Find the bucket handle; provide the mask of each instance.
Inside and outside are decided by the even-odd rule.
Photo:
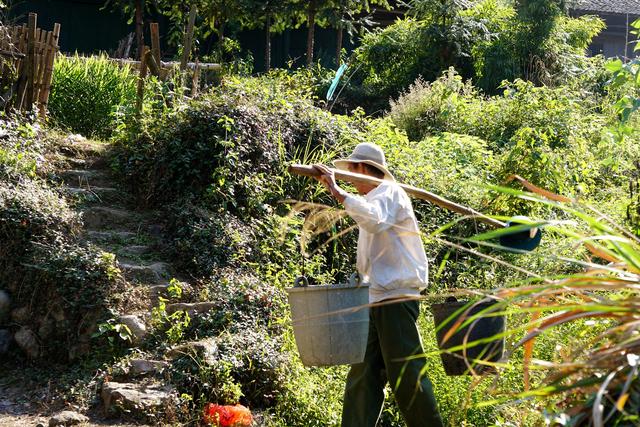
[[[300,276],[296,278],[294,282],[294,287],[308,287],[309,285],[309,281],[307,277],[305,276]]]

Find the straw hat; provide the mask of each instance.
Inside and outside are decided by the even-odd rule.
[[[384,180],[396,181],[392,174],[388,171],[384,153],[378,145],[371,143],[360,143],[355,148],[352,154],[348,157],[344,159],[339,159],[332,162],[337,169],[348,171],[348,163],[364,163],[375,167],[384,173]]]

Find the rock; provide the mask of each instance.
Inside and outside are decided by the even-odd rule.
[[[9,317],[11,310],[11,300],[8,293],[4,290],[0,290],[0,325]]]
[[[131,245],[124,247],[118,252],[123,255],[136,256],[142,255],[148,253],[150,250],[149,246],[143,245]]]
[[[161,262],[156,262],[149,265],[137,265],[124,263],[120,263],[119,266],[128,280],[141,283],[148,283],[159,284],[165,282],[171,276],[168,264]]]
[[[14,338],[18,346],[26,353],[29,358],[34,359],[38,358],[40,354],[40,346],[36,334],[30,329],[24,326],[15,334]]]
[[[68,357],[69,361],[75,360],[89,353],[91,349],[90,343],[86,342],[80,342],[73,345],[69,348],[68,353]]]
[[[108,382],[103,384],[102,388],[101,395],[106,413],[114,412],[118,412],[137,419],[144,418],[158,418],[158,413],[163,412],[165,408],[175,405],[176,401],[176,390],[172,387],[151,383],[147,384],[127,383]]]
[[[103,241],[115,243],[122,243],[129,240],[135,239],[138,235],[134,232],[122,231],[88,231],[87,236],[91,239],[99,241]]]
[[[64,411],[52,417],[49,421],[49,427],[58,426],[70,426],[88,422],[89,419],[85,416],[81,414],[71,411]]]
[[[66,187],[63,189],[65,193],[72,197],[85,201],[110,202],[118,201],[122,194],[118,189],[110,187],[96,187],[86,186],[84,187]]]
[[[167,305],[166,308],[167,313],[170,314],[180,310],[187,312],[191,318],[195,317],[199,314],[205,313],[217,307],[219,305],[213,302],[199,302],[197,303],[176,303]]]
[[[29,319],[30,319],[31,315],[29,308],[26,306],[18,308],[17,308],[11,311],[11,318],[15,323],[22,324],[26,323]]]
[[[136,226],[139,221],[138,215],[130,211],[126,210],[112,208],[99,206],[95,206],[83,212],[83,220],[87,229],[94,230],[98,230],[111,227],[114,228],[129,226]]]
[[[80,134],[68,134],[64,140],[65,143],[70,144],[82,144],[87,142],[86,138]]]
[[[0,329],[0,355],[1,355],[7,352],[11,343],[13,339],[11,334],[8,330],[4,329]]]
[[[191,355],[199,358],[209,365],[213,365],[216,363],[218,351],[217,344],[214,338],[208,338],[198,341],[190,342],[179,345],[167,352],[166,357],[172,360],[185,355]]]
[[[132,343],[137,344],[141,342],[146,336],[148,332],[145,325],[144,321],[135,315],[124,315],[119,318],[118,322],[124,324],[128,327],[131,332],[132,336]]]
[[[55,331],[55,323],[52,319],[46,318],[42,320],[38,329],[38,336],[43,340],[47,340]]]
[[[113,183],[107,172],[102,170],[88,169],[77,169],[71,170],[65,170],[60,173],[60,176],[65,184],[76,187],[108,187]]]
[[[170,366],[169,362],[161,361],[138,359],[132,359],[129,363],[129,374],[134,375],[145,375],[156,374],[161,372]]]

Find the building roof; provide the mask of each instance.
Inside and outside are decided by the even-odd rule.
[[[635,15],[640,15],[640,0],[571,0],[568,2],[571,9],[583,11],[606,13],[626,14]]]

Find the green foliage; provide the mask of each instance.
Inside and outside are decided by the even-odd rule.
[[[499,31],[491,38],[475,45],[473,49],[475,76],[479,87],[490,93],[495,93],[504,80],[512,81],[519,78],[530,81],[536,84],[556,85],[565,83],[578,76],[587,65],[586,50],[591,41],[605,26],[602,20],[592,16],[584,16],[577,18],[571,18],[559,15],[557,6],[544,7],[534,2],[530,2],[538,12],[531,14],[520,9],[518,13],[508,7],[500,6],[492,2],[484,2],[492,6],[476,6],[475,12],[479,18],[488,14],[495,14]]]
[[[619,59],[609,61],[606,65],[606,69],[613,74],[608,86],[609,91],[612,92],[615,99],[614,109],[619,119],[612,131],[617,140],[621,140],[625,137],[633,134],[636,128],[637,120],[632,120],[634,114],[640,107],[640,62],[637,58],[626,63]],[[632,33],[636,35],[640,34],[640,19],[631,24],[634,29]],[[640,50],[640,44],[636,44],[634,51]]]
[[[128,66],[121,66],[111,61],[105,56],[94,56],[85,58],[77,55],[73,57],[57,56],[55,61],[51,91],[48,107],[52,119],[57,125],[86,136],[109,137],[113,131],[115,114],[120,106],[135,104],[137,76]]]
[[[185,338],[185,331],[191,323],[191,319],[188,313],[182,310],[178,310],[170,314],[166,310],[167,299],[160,297],[157,306],[153,307],[151,314],[152,323],[156,331],[163,331],[165,341],[171,345],[181,341]]]
[[[201,359],[188,355],[178,358],[173,365],[172,381],[184,390],[193,394],[196,404],[203,405],[207,402],[216,401],[232,404],[240,401],[254,408],[269,407],[287,382],[286,357],[280,350],[281,343],[279,339],[268,334],[263,330],[247,328],[233,333],[223,333],[215,338],[216,353],[215,358]]]
[[[396,101],[392,102],[390,117],[396,125],[405,130],[411,139],[417,140],[442,132],[451,132],[476,136],[486,141],[489,149],[501,159],[498,166],[490,171],[498,182],[504,184],[511,174],[519,174],[537,185],[563,194],[588,193],[608,184],[614,179],[617,185],[622,185],[626,180],[620,170],[632,171],[633,165],[628,158],[612,159],[607,151],[611,148],[611,143],[601,137],[608,123],[608,117],[594,112],[597,107],[596,100],[587,92],[569,94],[565,88],[534,87],[531,83],[519,81],[506,85],[502,94],[486,98],[453,71],[449,71],[434,83],[429,84],[418,81]],[[619,170],[617,174],[612,174],[609,165]]]
[[[361,80],[363,85],[373,87],[383,97],[393,96],[405,89],[419,77],[432,81],[439,76],[442,71],[454,65],[467,78],[472,76],[473,70],[470,53],[473,43],[488,37],[487,29],[484,23],[469,17],[456,14],[452,19],[434,17],[422,20],[407,19],[398,21],[384,29],[368,33],[363,37],[362,44],[354,54],[358,64],[361,68]]]
[[[408,137],[412,140],[417,141],[429,135],[446,130],[454,131],[461,130],[464,126],[461,122],[464,118],[472,116],[475,112],[470,110],[474,109],[473,100],[480,98],[477,90],[472,85],[470,81],[464,82],[462,78],[451,68],[432,84],[420,79],[416,80],[396,101],[391,100],[391,110],[389,116],[396,126],[406,131]]]
[[[226,77],[222,86],[187,104],[183,110],[138,123],[141,133],[125,132],[119,142],[118,167],[146,203],[165,204],[169,229],[178,250],[175,258],[195,276],[205,278],[193,292],[184,290],[183,299],[213,302],[214,308],[182,329],[182,340],[211,337],[221,349],[212,364],[184,357],[174,364],[174,378],[184,392],[193,395],[195,408],[212,398],[227,402],[236,399],[269,413],[264,425],[338,425],[345,370],[341,369],[305,369],[296,358],[283,289],[301,272],[311,273],[320,284],[338,281],[353,268],[354,232],[325,243],[353,225],[338,212],[317,205],[333,203],[315,186],[285,173],[287,162],[325,162],[349,152],[361,140],[381,144],[396,178],[488,213],[541,213],[554,220],[568,219],[567,213],[550,206],[535,208],[487,188],[486,183],[502,183],[511,173],[518,173],[535,183],[568,194],[575,194],[606,207],[606,213],[619,218],[620,200],[639,149],[602,135],[615,117],[598,88],[606,74],[589,67],[587,76],[560,87],[541,87],[519,80],[504,85],[500,94],[487,97],[452,70],[433,83],[417,82],[393,104],[390,118],[370,119],[357,109],[350,117],[333,115],[314,107],[310,75],[276,72],[257,78]],[[456,216],[428,204],[415,201],[416,212],[422,228],[431,268],[430,292],[491,289],[501,284],[527,284],[524,273],[468,255],[463,248],[513,263],[515,267],[556,277],[574,273],[582,268],[563,259],[587,257],[584,251],[549,231],[537,252],[524,255],[505,254],[467,239],[485,226],[467,220],[451,225]],[[446,378],[438,358],[430,316],[420,324],[429,358],[429,372],[445,417],[454,425],[506,425],[515,419],[530,427],[544,422],[540,406],[528,401],[508,406],[475,407],[490,396],[499,396],[522,387],[522,374],[517,366],[506,369],[495,389],[489,379],[472,389],[472,378]],[[553,355],[557,338],[565,335],[582,343],[594,337],[581,328],[561,330],[557,335],[541,337],[537,358]],[[384,413],[384,425],[399,425],[399,412],[390,405]],[[509,311],[511,325],[526,325],[525,314]],[[463,245],[454,251],[443,239]],[[299,204],[286,199],[316,202]]]
[[[5,112],[0,112],[0,162],[0,180],[16,181],[23,177],[34,178],[42,161],[42,157],[49,148],[47,142],[39,136],[40,125],[34,116],[24,116],[19,113],[13,116],[8,116]]]
[[[360,95],[349,105],[370,105],[366,101],[366,92],[373,91],[380,97],[395,97],[420,78],[429,82],[435,80],[451,66],[464,78],[477,80],[478,87],[489,93],[495,93],[505,80],[512,81],[519,78],[538,84],[563,84],[579,76],[588,63],[585,52],[592,38],[605,27],[599,18],[587,16],[573,19],[562,15],[560,2],[543,0],[520,2],[516,7],[494,0],[485,0],[477,2],[416,0],[409,3],[411,18],[400,20],[385,28],[370,32],[363,37],[361,46],[354,52],[354,66],[357,70],[351,83],[351,91],[346,96]]]
[[[124,285],[114,256],[78,240],[80,217],[56,191],[38,178],[48,172],[46,158],[56,148],[35,118],[17,114],[3,117],[0,124],[1,135],[0,140],[0,281],[2,288],[11,295],[16,308],[24,312],[20,324],[31,329],[37,336],[40,343],[40,357],[44,360],[65,362],[86,352],[96,325],[112,316],[112,312],[125,307],[128,303],[123,298]],[[14,322],[3,326],[12,330],[20,326]]]
[[[116,319],[110,319],[98,325],[98,331],[91,335],[92,338],[106,337],[111,347],[115,347],[117,345],[116,338],[120,340],[119,342],[132,342],[132,334],[129,328],[126,324],[118,323],[117,324]]]
[[[87,245],[80,245],[75,236],[79,219],[56,193],[33,182],[25,182],[18,184],[0,184],[0,228],[2,235],[0,239],[0,280],[6,290],[12,294],[16,307],[27,309],[25,325],[36,331],[41,342],[41,355],[49,360],[68,361],[81,343],[87,344],[96,324],[110,317],[111,310],[126,306],[126,302],[122,300],[123,284],[113,258],[105,255],[98,249]]]

